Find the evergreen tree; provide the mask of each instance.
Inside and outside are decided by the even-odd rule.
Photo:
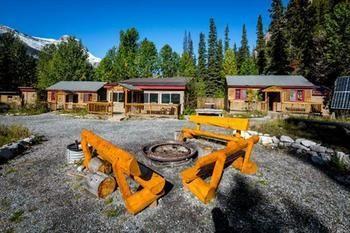
[[[217,57],[217,44],[218,46],[217,39],[217,35],[216,26],[213,18],[211,18],[210,21],[210,26],[208,44],[208,67],[207,88],[207,95],[210,96],[214,96],[217,90],[216,83],[217,78],[221,78],[220,75],[218,68]]]
[[[244,24],[242,29],[242,33],[241,46],[239,49],[237,59],[237,65],[240,70],[240,67],[247,58],[249,58],[249,53],[250,55],[248,41],[247,37],[247,33],[245,24]]]
[[[126,32],[122,31],[120,33],[120,46],[119,44],[116,60],[116,76],[117,80],[122,80],[136,77],[137,75],[137,70],[135,62],[135,60],[138,48],[138,44],[139,36],[138,32],[135,28],[131,28],[124,31]]]
[[[116,47],[113,47],[113,48],[109,50],[104,58],[103,58],[98,66],[95,71],[96,80],[107,82],[115,82],[119,81],[116,75],[116,63],[117,51]]]
[[[184,34],[183,45],[183,53],[188,52],[188,39],[187,32],[186,30]]]
[[[235,54],[237,60],[238,55],[238,52],[236,43],[234,43],[233,46],[233,50]]]
[[[350,5],[347,1],[336,5],[334,8],[332,13],[326,16],[325,23],[326,27],[327,47],[326,57],[330,67],[328,79],[323,81],[323,83],[329,86],[333,86],[336,78],[340,76],[346,75],[350,75],[350,10]]]
[[[172,77],[177,76],[178,72],[179,61],[179,57],[176,52],[173,52],[172,48],[168,45],[166,45],[161,48],[159,56],[159,65],[162,77]]]
[[[281,75],[289,73],[290,69],[287,50],[288,42],[286,38],[285,32],[284,11],[283,6],[281,0],[272,0],[272,6],[270,12],[271,22],[269,31],[271,34],[271,39],[269,43],[270,49],[269,47],[270,53],[270,63],[268,69],[269,73],[275,74],[279,74]]]
[[[31,56],[27,54],[27,50],[24,44],[16,37],[11,33],[0,34],[0,89],[10,90],[14,90],[19,86],[27,86],[34,85],[36,81],[35,68],[36,70],[36,62]]]
[[[136,63],[137,75],[139,77],[152,77],[155,73],[156,75],[157,67],[157,63],[158,55],[156,47],[154,43],[146,39],[144,39],[141,43],[138,51],[136,56],[135,63]]]
[[[198,77],[201,79],[206,80],[207,78],[207,53],[206,48],[205,35],[202,33],[200,33],[200,36],[198,50]]]
[[[193,42],[191,38],[191,34],[189,31],[188,36],[188,52],[190,56],[193,60],[194,62],[195,60],[195,58],[193,46]]]
[[[226,25],[225,29],[225,33],[224,48],[224,52],[226,52],[229,48],[230,39],[229,36],[229,29],[228,25]]]
[[[57,48],[53,48],[52,46],[45,47],[41,52],[39,56],[38,77],[38,86],[41,88],[45,88],[59,81],[78,81],[93,80],[93,68],[87,59],[88,57],[87,50],[83,46],[80,41],[73,37],[68,37],[66,40],[57,45]],[[48,74],[48,76],[44,75]]]
[[[258,18],[257,29],[257,46],[256,50],[257,54],[257,65],[259,75],[264,73],[267,62],[265,48],[265,42],[263,28],[263,24],[261,15],[260,14]]]
[[[223,68],[225,75],[237,75],[238,72],[237,69],[236,57],[234,52],[233,49],[230,48],[226,50],[224,58]]]
[[[196,73],[196,69],[193,58],[190,54],[189,52],[184,52],[186,53],[183,53],[181,58],[179,62],[179,73],[181,76],[188,77],[195,77]]]
[[[242,75],[256,75],[258,74],[258,70],[253,59],[254,58],[248,57],[243,62],[239,71],[239,74]]]

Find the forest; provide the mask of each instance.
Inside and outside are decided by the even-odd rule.
[[[194,95],[199,96],[220,97],[224,95],[225,75],[239,75],[274,74],[278,75],[299,74],[304,76],[316,85],[332,87],[336,78],[343,75],[350,75],[350,4],[348,0],[290,0],[285,7],[281,0],[273,0],[269,11],[270,15],[270,24],[265,27],[261,16],[257,16],[257,24],[255,29],[248,29],[256,31],[256,44],[255,48],[249,48],[246,25],[242,25],[242,34],[239,45],[230,40],[230,29],[228,24],[224,29],[224,38],[218,38],[218,31],[214,18],[209,18],[209,29],[207,35],[203,32],[199,34],[198,51],[194,51],[191,31],[185,31],[183,41],[183,50],[181,54],[176,53],[169,44],[164,45],[158,52],[155,43],[145,38],[141,38],[137,28],[130,28],[119,32],[120,42],[109,50],[96,68],[87,62],[86,49],[80,40],[72,37],[57,45],[46,46],[40,53],[38,58],[34,58],[26,53],[26,48],[18,38],[11,34],[0,34],[0,84],[2,89],[11,89],[21,86],[32,85],[42,90],[55,83],[62,80],[96,80],[108,82],[114,82],[137,77],[192,77],[190,85]]]

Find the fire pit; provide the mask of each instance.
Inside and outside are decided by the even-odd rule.
[[[197,156],[197,151],[194,146],[189,144],[176,141],[166,141],[164,142],[157,142],[147,145],[143,147],[143,151],[146,157],[150,160],[153,165],[160,166],[171,166],[182,165],[190,162]]]

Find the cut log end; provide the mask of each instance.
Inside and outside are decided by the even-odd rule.
[[[113,192],[116,188],[116,182],[113,176],[107,176],[106,174],[99,172],[96,173],[94,173],[87,175],[86,180],[86,184],[87,190],[96,196],[100,198],[105,198]]]

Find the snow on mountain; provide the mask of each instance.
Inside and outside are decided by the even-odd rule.
[[[56,39],[44,38],[36,37],[27,35],[9,27],[0,25],[0,34],[11,32],[15,34],[23,43],[27,45],[30,51],[33,56],[37,56],[38,52],[42,50],[46,45],[52,44],[56,44],[60,43],[65,40],[70,36],[66,35],[63,36],[57,40]],[[96,67],[100,62],[101,60],[100,58],[96,57],[89,52],[87,52],[88,56],[88,60],[92,65]]]

